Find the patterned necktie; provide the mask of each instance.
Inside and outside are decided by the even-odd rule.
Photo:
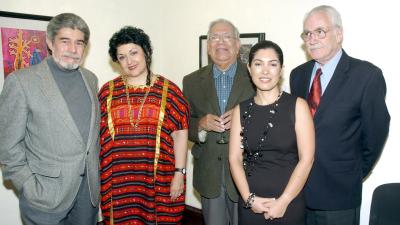
[[[322,75],[322,71],[321,68],[318,68],[315,75],[314,80],[313,80],[309,95],[308,96],[308,102],[312,116],[314,116],[315,113],[320,102],[321,95],[322,91],[321,87],[320,76]]]

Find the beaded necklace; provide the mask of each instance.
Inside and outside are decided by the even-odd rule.
[[[144,105],[145,102],[147,98],[151,88],[151,85],[149,86],[146,85],[144,88],[148,88],[147,89],[143,98],[143,99],[137,101],[140,102],[141,102],[138,112],[138,116],[134,122],[131,103],[130,101],[129,86],[127,79],[124,76],[123,78],[125,85],[126,97],[128,105],[128,109],[129,119],[130,123],[133,128],[137,128],[139,124],[141,117],[142,112]]]
[[[250,177],[253,170],[254,172],[254,162],[263,157],[261,150],[263,146],[266,141],[269,130],[274,127],[273,120],[274,116],[278,113],[277,107],[279,106],[278,101],[283,93],[281,91],[276,100],[272,103],[272,107],[269,111],[268,118],[265,124],[264,129],[258,141],[257,147],[253,152],[250,148],[248,144],[248,136],[247,138],[249,126],[252,116],[253,107],[255,103],[253,97],[250,101],[242,117],[243,119],[241,120],[242,130],[240,133],[241,139],[241,144],[240,148],[244,150],[243,165],[245,170]]]

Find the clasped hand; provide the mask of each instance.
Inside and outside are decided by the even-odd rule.
[[[258,197],[256,196],[253,203],[252,208],[251,208],[254,213],[263,213],[266,220],[270,220],[283,217],[287,208],[288,204],[280,198],[277,199],[273,198],[266,198]]]

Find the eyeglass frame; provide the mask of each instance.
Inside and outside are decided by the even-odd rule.
[[[228,33],[223,33],[217,34],[219,33],[215,33],[210,35],[206,38],[210,41],[213,42],[218,42],[222,39],[223,42],[228,42],[232,41],[236,39],[238,39],[238,37],[235,37],[235,35]]]
[[[332,31],[332,29],[328,29],[318,28],[313,31],[303,31],[300,36],[301,37],[303,41],[310,41],[312,38],[312,36],[319,39],[323,39],[325,38],[327,33],[331,31]]]

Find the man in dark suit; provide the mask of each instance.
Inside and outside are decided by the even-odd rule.
[[[206,225],[237,225],[237,208],[238,194],[230,174],[228,159],[228,142],[231,120],[232,108],[241,101],[249,98],[255,93],[245,65],[237,59],[240,47],[239,33],[236,27],[230,22],[224,19],[220,19],[211,23],[209,28],[207,45],[208,53],[213,63],[198,70],[184,77],[183,84],[183,92],[190,105],[191,114],[189,130],[189,138],[194,144],[192,151],[194,162],[193,184],[195,188],[201,195],[202,211]]]
[[[359,216],[362,192],[362,182],[371,171],[381,152],[388,133],[390,118],[385,102],[386,86],[382,71],[371,63],[350,57],[342,50],[343,32],[340,14],[332,6],[320,6],[311,10],[305,17],[302,36],[307,51],[313,60],[299,66],[292,71],[290,77],[291,94],[307,99],[310,104],[311,111],[314,115],[314,120],[316,132],[316,151],[314,165],[305,188],[307,209],[307,225],[352,225],[359,224]]]

